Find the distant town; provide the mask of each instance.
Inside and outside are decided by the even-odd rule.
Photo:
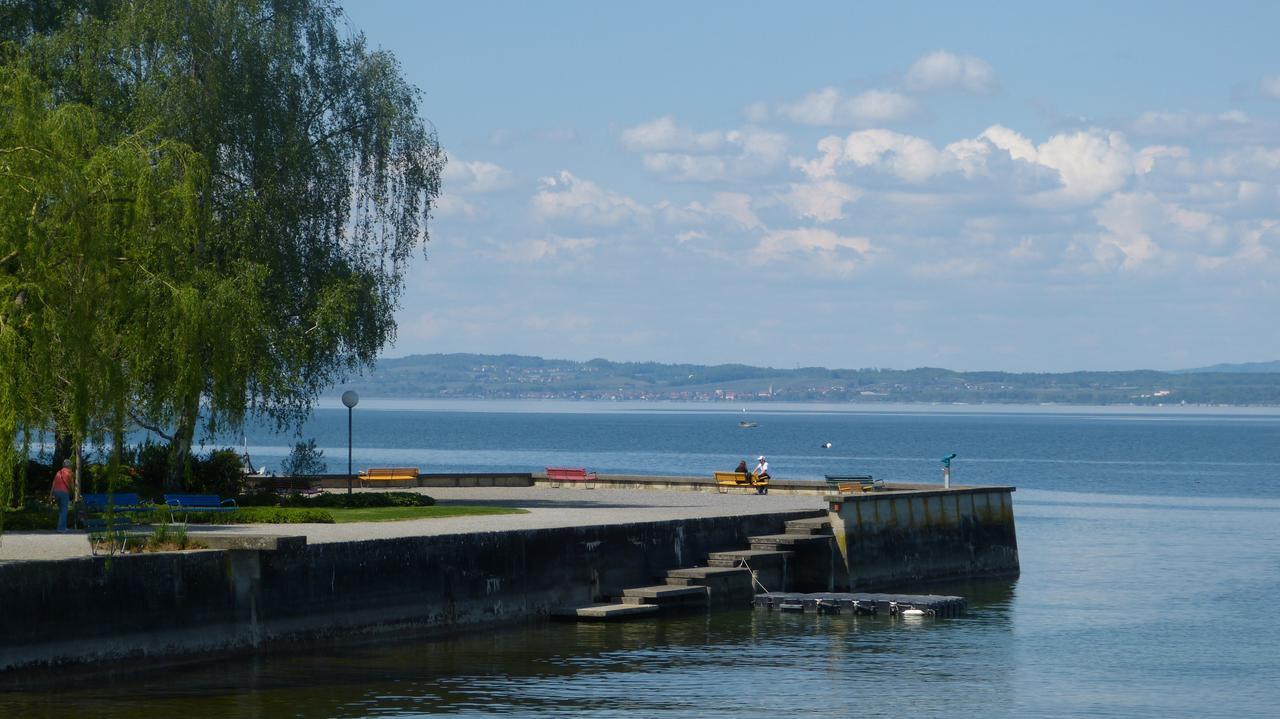
[[[347,385],[370,397],[690,401],[697,402],[863,402],[1123,404],[1149,406],[1177,404],[1252,406],[1280,405],[1280,362],[1226,365],[1169,372],[1148,370],[1054,373],[962,372],[933,367],[902,370],[877,368],[831,369],[816,367],[781,369],[743,365],[706,365],[613,362],[599,358],[584,362],[515,355],[435,354],[380,360],[375,370]]]

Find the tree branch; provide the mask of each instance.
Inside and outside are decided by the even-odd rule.
[[[140,427],[154,433],[159,436],[167,442],[173,442],[173,437],[160,429],[159,427],[144,421],[131,410],[128,413],[131,420]]]

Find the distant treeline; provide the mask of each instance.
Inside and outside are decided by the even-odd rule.
[[[711,365],[616,362],[600,359],[582,362],[515,355],[435,354],[380,360],[375,370],[348,385],[372,397],[456,398],[669,399],[712,401],[797,401],[1027,403],[1159,405],[1163,404],[1280,405],[1280,363],[1258,363],[1253,366],[1271,371],[1241,371],[1235,368],[1165,372],[1150,370],[1054,373],[960,372],[938,368],[896,369],[831,369],[816,367],[781,369],[734,364]]]

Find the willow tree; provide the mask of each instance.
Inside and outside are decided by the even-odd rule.
[[[181,281],[173,271],[187,263],[199,221],[196,190],[204,183],[203,162],[186,147],[143,131],[106,141],[99,130],[102,118],[89,107],[73,103],[57,103],[39,80],[7,63],[0,67],[0,368],[0,435],[10,440],[0,444],[0,505],[12,501],[9,470],[16,460],[12,439],[57,426],[77,439],[111,434],[118,449],[123,439],[125,405],[133,397],[136,348],[132,315],[143,307],[157,284]]]
[[[237,425],[251,412],[288,422],[305,416],[321,391],[347,374],[370,365],[395,332],[393,315],[402,290],[404,269],[415,248],[423,244],[445,157],[432,130],[418,117],[419,92],[404,81],[392,55],[368,49],[362,35],[342,32],[342,11],[327,0],[67,0],[54,12],[47,7],[11,16],[9,38],[22,44],[30,69],[52,85],[59,98],[82,103],[103,115],[105,131],[124,137],[146,126],[162,139],[179,142],[203,159],[208,173],[195,198],[203,222],[195,229],[190,270],[180,285],[154,287],[154,298],[129,322],[128,337],[138,343],[129,372],[134,390],[129,410],[140,423],[167,433],[171,441],[170,486],[178,484],[201,415],[210,427]]]

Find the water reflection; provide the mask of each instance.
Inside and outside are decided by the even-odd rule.
[[[176,717],[314,718],[405,717],[445,714],[556,716],[572,713],[601,717],[752,716],[828,711],[832,703],[868,706],[885,701],[885,682],[981,684],[969,697],[1004,691],[1002,677],[1010,667],[1008,606],[1013,583],[964,584],[962,589],[974,598],[969,616],[958,620],[907,621],[887,618],[778,614],[750,610],[702,612],[617,623],[546,623],[437,640],[422,640],[238,659],[122,677],[58,691],[0,694],[0,717],[90,716],[119,719],[147,716]]]

